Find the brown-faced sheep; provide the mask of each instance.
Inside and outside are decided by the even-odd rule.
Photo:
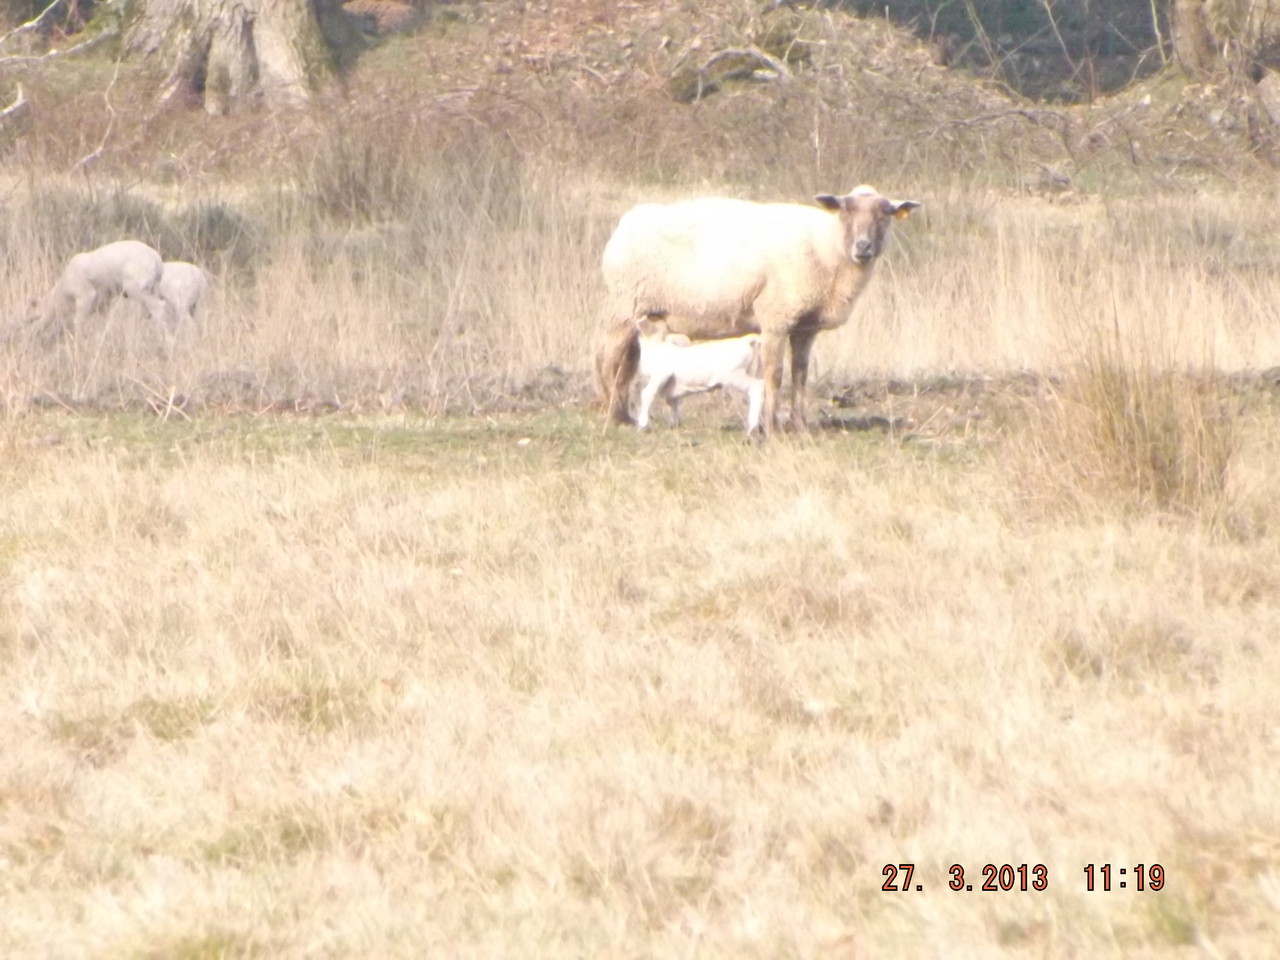
[[[759,427],[764,395],[764,383],[760,376],[760,336],[756,334],[712,340],[691,341],[686,336],[669,333],[664,320],[648,318],[639,321],[639,377],[645,381],[637,424],[640,429],[647,429],[652,403],[661,394],[670,406],[672,423],[678,425],[680,420],[679,404],[682,397],[725,387],[741,391],[749,397],[747,432],[752,435]]]
[[[921,204],[914,201],[893,201],[864,184],[845,196],[819,195],[815,206],[710,198],[637,206],[623,216],[604,250],[602,266],[610,303],[608,336],[597,357],[597,373],[611,418],[618,423],[630,422],[629,393],[639,362],[636,322],[647,315],[665,315],[672,332],[703,339],[760,332],[765,386],[763,424],[766,433],[776,429],[784,358],[789,345],[791,354],[791,417],[794,427],[806,428],[804,401],[810,351],[817,332],[843,325],[870,279],[895,217],[903,217]]]
[[[71,313],[78,328],[96,308],[120,293],[143,305],[162,332],[166,332],[166,303],[157,291],[162,272],[162,257],[152,247],[138,241],[124,240],[110,243],[90,251],[71,256],[47,299],[38,323],[38,330],[45,338],[60,334]]]

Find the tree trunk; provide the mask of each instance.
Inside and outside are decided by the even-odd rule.
[[[1261,66],[1274,66],[1280,49],[1280,0],[1172,0],[1170,20],[1174,53],[1181,67],[1195,76],[1227,70],[1247,76]]]
[[[266,106],[296,106],[305,103],[321,79],[332,70],[332,59],[321,28],[324,18],[342,14],[339,0],[137,0],[125,34],[125,53],[159,58],[168,73],[160,94],[163,100],[183,91],[202,98],[206,112],[220,116],[240,108],[251,99],[260,99]]]
[[[1174,54],[1179,66],[1189,74],[1198,75],[1211,71],[1217,59],[1215,44],[1206,21],[1205,0],[1174,0],[1171,11],[1170,24]]]

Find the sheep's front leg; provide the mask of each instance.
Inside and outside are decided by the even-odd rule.
[[[162,297],[145,289],[135,288],[124,291],[129,299],[139,302],[144,306],[151,318],[159,334],[171,354],[176,342],[177,311]]]
[[[778,395],[780,391],[783,377],[783,366],[787,342],[785,334],[771,334],[767,333],[762,335],[761,352],[761,370],[764,381],[764,393],[762,415],[763,429],[766,437],[778,428]]]
[[[791,359],[791,423],[796,430],[805,432],[808,428],[806,410],[807,376],[812,345],[817,333],[817,330],[797,329],[790,334]]]
[[[87,290],[77,294],[74,301],[75,305],[73,323],[72,335],[78,338],[86,328],[87,322],[99,305],[99,298],[96,290]]]

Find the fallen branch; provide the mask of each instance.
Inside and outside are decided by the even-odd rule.
[[[1069,119],[1063,114],[1055,111],[1020,109],[1011,109],[964,119],[949,120],[937,126],[927,134],[927,138],[931,139],[945,130],[952,128],[973,126],[1011,117],[1020,117],[1042,126],[1044,119],[1049,118],[1056,120],[1065,127],[1069,125]]]
[[[38,16],[0,37],[0,47],[11,39],[25,34],[38,31],[43,28],[46,19],[52,19],[52,15],[61,0],[52,0]]]
[[[792,79],[792,73],[785,63],[760,49],[754,46],[744,48],[732,48],[723,50],[715,54],[705,63],[701,69],[702,74],[709,77],[714,66],[723,60],[736,58],[754,60],[764,67],[775,72],[781,80],[787,81]]]
[[[117,36],[117,30],[105,30],[87,40],[72,47],[61,50],[51,50],[41,55],[16,55],[0,57],[0,64],[39,62],[54,60],[72,56],[88,51],[106,40]]]
[[[191,417],[185,410],[188,398],[184,395],[176,393],[176,387],[170,386],[167,393],[156,389],[142,380],[131,376],[124,377],[142,388],[149,395],[145,401],[152,411],[162,420],[167,421],[171,414],[177,414],[187,421],[191,421]]]
[[[28,113],[31,106],[26,98],[23,87],[20,82],[17,86],[17,96],[12,104],[0,111],[0,129],[8,123]]]
[[[772,71],[780,82],[790,82],[794,77],[785,63],[752,45],[745,48],[730,48],[715,53],[699,68],[683,68],[671,78],[674,99],[681,103],[695,102],[718,90],[723,81],[738,78],[762,68]]]

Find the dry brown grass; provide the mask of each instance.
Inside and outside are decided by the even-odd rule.
[[[1150,508],[1186,511],[1210,520],[1226,507],[1230,471],[1239,449],[1238,409],[1245,401],[1231,393],[1212,371],[1195,373],[1137,364],[1105,345],[1072,370],[1061,391],[1037,409],[1026,438],[1033,448],[1027,484],[1038,491],[1055,490],[1074,509],[1098,499],[1139,510]]]
[[[651,99],[656,75],[625,64],[694,57],[693,39],[645,5],[615,4],[600,22],[576,5],[587,40],[557,61],[555,33],[523,51],[477,20],[432,26],[431,45],[388,44],[351,84],[353,102],[285,129],[249,116],[211,122],[201,148],[180,106],[121,116],[100,166],[58,175],[102,138],[100,128],[38,129],[0,164],[0,401],[0,955],[13,956],[227,957],[490,955],[934,956],[1257,955],[1268,948],[1280,899],[1276,627],[1280,620],[1276,405],[1266,369],[1280,366],[1280,276],[1271,187],[1182,180],[1161,191],[1156,174],[1088,161],[1092,191],[1048,197],[1023,189],[1047,141],[1010,136],[1023,120],[942,128],[924,107],[947,92],[922,66],[916,88],[876,74],[895,60],[887,32],[868,32],[857,61],[833,18],[813,12],[815,76],[785,92],[750,86],[689,107]],[[709,192],[794,200],[864,181],[926,205],[902,225],[852,323],[817,341],[814,396],[841,391],[893,431],[741,442],[736,401],[689,402],[685,430],[607,431],[585,402],[598,316],[598,255],[619,214],[635,201]],[[167,354],[137,310],[121,303],[51,350],[29,343],[21,324],[69,254],[128,234],[213,269],[219,294],[197,329]],[[985,863],[1047,866],[1046,892],[951,892],[947,869],[958,861],[979,884]],[[1085,892],[1088,864],[1163,864],[1164,890]],[[446,39],[492,37],[502,71],[464,91]],[[699,36],[735,43],[753,27],[716,7]],[[883,892],[885,864],[912,863],[922,891]],[[952,375],[974,390],[934,389]]]
[[[220,279],[221,295],[196,336],[167,358],[126,304],[53,352],[30,351],[20,335],[11,341],[1,373],[14,403],[38,393],[73,404],[107,405],[144,400],[135,383],[184,395],[191,404],[253,409],[316,404],[366,410],[404,403],[434,411],[476,409],[510,402],[548,380],[567,389],[557,396],[584,399],[601,298],[597,257],[619,214],[635,201],[696,193],[709,188],[619,185],[493,147],[464,163],[451,153],[406,169],[402,177],[341,202],[342,182],[302,165],[297,180],[273,187],[211,186],[189,197],[166,189],[42,181],[31,191],[18,184],[0,242],[8,252],[0,313],[15,327],[45,292],[68,253],[127,235],[151,241],[167,256],[206,263]],[[1103,337],[1122,337],[1118,369],[1263,371],[1280,363],[1274,232],[1256,193],[1221,192],[1200,198],[1046,200],[977,189],[958,179],[879,185],[893,195],[924,200],[925,207],[902,225],[852,323],[818,340],[815,375],[820,385],[873,376],[921,377],[949,371],[998,377],[1024,369],[1060,376],[1081,367]]]
[[[429,421],[413,418],[295,421],[28,418],[9,428],[3,479],[5,580],[0,707],[9,745],[0,758],[5,955],[184,955],[656,954],[912,956],[950,951],[1157,954],[1199,943],[1246,955],[1266,940],[1277,880],[1273,650],[1264,640],[1280,615],[1275,537],[1218,538],[1164,514],[1044,520],[1018,493],[1017,465],[983,454],[963,463],[915,448],[831,435],[760,451],[721,431],[599,434],[593,417]],[[1047,892],[954,893],[944,886],[956,861],[980,882],[984,863],[1046,864]],[[1242,449],[1244,471],[1257,479],[1239,504],[1264,531],[1277,523],[1270,419]],[[1163,864],[1168,883],[1162,892],[1085,892],[1085,864]],[[910,862],[924,892],[882,893],[883,865]]]

